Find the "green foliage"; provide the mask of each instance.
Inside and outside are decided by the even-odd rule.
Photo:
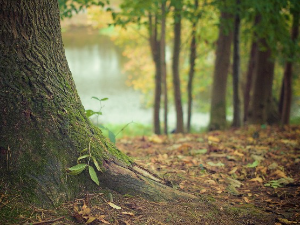
[[[88,168],[89,174],[91,179],[98,185],[99,185],[99,181],[95,169],[90,165],[91,159],[93,163],[97,170],[97,171],[101,172],[102,171],[95,157],[92,155],[90,147],[90,143],[89,142],[89,147],[81,151],[81,154],[86,152],[87,150],[88,152],[88,154],[80,155],[77,160],[77,164],[67,169],[68,174],[71,175],[78,175],[83,172],[86,168]],[[82,162],[84,159],[85,163]]]
[[[66,0],[58,0],[59,7],[60,11],[60,17],[62,18],[69,17],[69,18],[73,16],[74,13],[78,13],[83,10],[91,6],[102,6],[102,8],[105,4],[109,4],[109,0],[101,1],[103,0],[70,0],[72,1]]]

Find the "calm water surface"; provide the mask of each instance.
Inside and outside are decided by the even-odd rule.
[[[126,59],[122,55],[121,50],[112,42],[108,36],[100,35],[95,31],[87,30],[86,28],[65,32],[63,34],[63,38],[67,59],[80,97],[85,109],[91,109],[97,112],[100,108],[99,103],[90,97],[95,96],[99,98],[108,98],[110,99],[102,103],[101,110],[103,115],[99,117],[99,122],[104,123],[123,124],[131,122],[131,121],[144,124],[152,124],[152,109],[148,109],[144,108],[140,101],[141,93],[126,85],[127,74],[122,71],[123,66]],[[193,122],[194,126],[206,126],[208,122],[208,114],[197,113],[193,115]],[[169,127],[175,127],[175,113],[170,110],[169,120],[170,122]]]

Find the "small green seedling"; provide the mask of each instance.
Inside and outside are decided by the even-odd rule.
[[[90,149],[90,144],[89,142],[89,147],[81,151],[81,152],[79,153],[83,155],[80,155],[77,160],[77,165],[71,167],[67,169],[68,174],[71,175],[77,175],[81,173],[87,168],[88,168],[89,174],[91,179],[98,185],[99,185],[99,180],[97,176],[97,174],[93,166],[90,165],[92,161],[97,170],[97,171],[101,172],[102,171],[95,157],[93,156],[92,155]],[[87,163],[82,163],[83,160],[87,161]],[[83,154],[86,153],[87,152],[88,150],[88,154]]]

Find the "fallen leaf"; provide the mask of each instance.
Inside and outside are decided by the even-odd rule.
[[[208,190],[204,189],[201,189],[200,192],[200,194],[202,194],[206,192]]]
[[[249,180],[249,181],[256,182],[256,181],[260,183],[264,182],[263,181],[263,179],[258,176],[257,177]]]
[[[112,208],[117,209],[121,209],[121,207],[114,204],[115,203],[109,202],[108,203]]]
[[[124,215],[134,216],[134,214],[130,212],[125,212],[125,211],[121,213]]]
[[[221,162],[216,163],[212,162],[208,162],[207,164],[211,166],[217,167],[221,167],[226,166]]]
[[[227,173],[230,174],[230,175],[235,173],[237,171],[238,167],[235,167],[230,171]]]
[[[216,137],[212,136],[208,136],[208,141],[211,142],[218,142],[216,143],[220,142],[220,139]]]
[[[203,182],[210,185],[216,185],[216,182],[213,180],[207,180]]]
[[[243,198],[246,203],[250,203],[250,201],[247,197],[243,197]]]
[[[89,217],[87,221],[86,220],[86,224],[92,223],[92,222],[98,218],[94,217]]]

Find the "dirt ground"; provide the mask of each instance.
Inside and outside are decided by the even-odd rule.
[[[74,202],[67,203],[58,209],[46,210],[31,207],[30,214],[22,215],[22,213],[11,215],[11,221],[5,217],[1,224],[12,224],[16,223],[31,224],[118,224],[126,225],[135,224],[276,224],[300,224],[300,126],[294,126],[282,128],[276,127],[252,126],[247,128],[224,131],[218,131],[201,134],[191,134],[187,135],[177,134],[146,137],[124,138],[117,140],[117,147],[133,158],[139,165],[160,176],[177,189],[195,195],[199,199],[167,202],[152,202],[142,198],[126,195],[121,195],[103,188],[99,193],[85,194]],[[0,199],[0,211],[14,201],[1,194]]]

